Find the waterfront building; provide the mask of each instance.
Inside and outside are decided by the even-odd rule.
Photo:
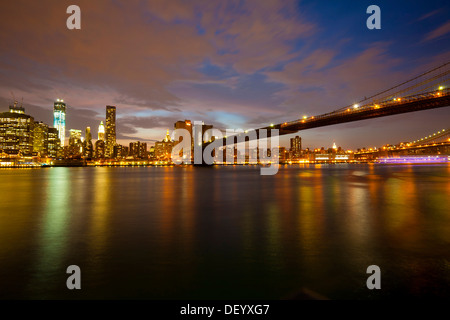
[[[92,140],[92,136],[90,127],[86,127],[85,132],[85,141],[90,141]]]
[[[311,154],[309,158],[311,160],[309,161],[314,161],[317,163],[334,163],[345,162],[349,162],[353,161],[354,157],[355,156],[351,153],[347,154],[343,153],[335,153],[319,154],[315,153],[317,154]]]
[[[12,152],[21,153],[24,155],[31,155],[33,151],[34,123],[34,119],[31,115],[26,115],[22,106],[18,107],[15,101],[14,106],[10,106],[9,112],[0,113],[0,150]]]
[[[42,122],[35,122],[34,124],[33,139],[33,152],[39,153],[40,156],[43,157],[48,155],[48,139],[49,129],[48,125]]]
[[[80,156],[82,153],[82,147],[83,145],[81,139],[81,130],[74,129],[70,129],[69,144],[68,149],[69,157],[72,156]]]
[[[57,129],[58,130],[59,138],[62,147],[63,146],[65,145],[65,132],[66,110],[66,105],[62,99],[56,99],[58,100],[54,103],[53,114],[54,120],[53,127]]]
[[[85,139],[83,143],[83,156],[86,158],[92,158],[93,156],[93,151],[92,136],[90,127],[86,127],[85,132]]]
[[[279,162],[283,162],[287,160],[288,159],[287,152],[286,148],[284,147],[278,147],[279,150],[278,151]]]
[[[174,144],[174,140],[173,142],[170,136],[169,131],[170,130],[167,130],[166,137],[161,141],[157,141],[155,144],[154,152],[154,156],[157,160],[161,160],[170,161],[171,159],[171,155]]]
[[[105,142],[102,140],[97,140],[95,144],[95,158],[99,159],[104,158],[105,158]]]
[[[293,157],[296,158],[300,156],[301,155],[302,147],[301,137],[298,136],[294,136],[296,137],[290,139],[290,151]]]
[[[208,130],[213,128],[213,125],[205,125],[204,122],[201,122],[201,125],[194,125],[193,133],[192,138],[193,136],[194,141],[200,141],[205,142],[212,141],[213,137],[209,134],[205,135],[205,134]],[[201,129],[201,130],[199,129],[200,127]]]
[[[150,159],[154,159],[155,155],[155,146],[151,146],[149,149],[148,154]]]
[[[129,148],[125,146],[118,144],[116,144],[113,148],[113,153],[112,157],[116,159],[123,159],[127,157],[129,152]]]
[[[192,129],[192,125],[191,120],[186,120],[182,121],[177,121],[174,125],[174,129],[184,129],[188,131],[190,135],[191,139],[191,152],[193,149],[193,142]],[[174,141],[174,146],[180,142],[181,140],[179,141]]]
[[[81,130],[75,129],[70,129],[69,146],[78,146],[81,142]]]
[[[129,145],[129,156],[134,158],[137,159],[143,159],[148,157],[147,147],[147,143],[142,143],[139,141],[135,142],[131,142]]]
[[[213,128],[213,125],[205,125],[203,121],[201,122],[194,122],[193,128],[192,131],[192,136],[193,142],[194,144],[198,144],[198,146],[202,145],[206,142],[211,142],[216,137],[211,136],[211,133],[205,134],[208,130]],[[194,159],[195,154],[194,156],[195,150],[195,146],[191,154],[191,158]]]
[[[61,147],[61,143],[60,143],[58,130],[55,128],[49,128],[48,131],[48,156],[52,158],[57,158],[58,154],[58,151]]]
[[[113,149],[116,144],[116,107],[114,106],[108,106],[110,105],[106,106],[106,122],[105,139],[105,143],[106,147],[105,152],[106,152],[105,156],[109,158],[113,156]]]

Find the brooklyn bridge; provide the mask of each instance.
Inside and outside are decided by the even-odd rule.
[[[303,117],[298,119],[276,124],[271,124],[265,127],[254,130],[256,134],[250,134],[252,130],[240,133],[232,136],[223,138],[223,145],[228,145],[233,144],[239,141],[246,141],[260,138],[260,130],[263,129],[267,130],[267,136],[270,136],[271,129],[278,129],[279,135],[285,135],[308,129],[387,116],[450,106],[450,61],[425,72],[415,77],[362,100],[354,104],[348,105],[328,113]]]

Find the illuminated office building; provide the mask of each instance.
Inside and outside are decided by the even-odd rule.
[[[18,107],[16,102],[14,106],[10,106],[9,112],[0,113],[0,149],[5,151],[6,150],[17,152],[21,152],[25,155],[31,155],[33,151],[34,122],[34,118],[24,113],[24,109],[22,106]]]
[[[52,158],[57,158],[58,152],[58,151],[61,147],[61,143],[60,143],[58,130],[55,128],[49,128],[48,131],[48,156]]]
[[[147,147],[147,143],[143,143],[139,141],[135,142],[131,142],[129,145],[129,156],[131,156],[137,159],[142,159],[147,157],[148,156]]]
[[[17,105],[17,101],[15,101],[14,106],[10,106],[10,108],[9,108],[11,113],[25,114],[25,110],[23,106],[22,105],[20,106]]]
[[[191,157],[195,158],[195,154],[198,147],[203,146],[208,142],[212,141],[216,138],[212,136],[210,132],[206,132],[214,127],[212,126],[214,125],[205,125],[203,121],[199,122],[195,121],[193,126],[192,133],[193,142],[195,146],[193,151],[191,155]],[[203,147],[199,149],[201,151]]]
[[[82,146],[81,135],[81,130],[75,129],[70,129],[69,144],[70,147],[79,148],[80,150]]]
[[[48,136],[49,130],[48,125],[42,122],[36,122],[34,123],[33,144],[33,152],[38,152],[41,157],[43,156],[47,156],[48,152]]]
[[[93,151],[92,136],[91,132],[90,127],[86,127],[85,132],[85,139],[83,143],[83,156],[87,158],[92,158],[93,156]]]
[[[95,144],[95,158],[99,159],[101,158],[105,158],[105,142],[102,140],[97,140]]]
[[[101,121],[101,122],[98,129],[98,140],[100,140],[104,141],[105,139],[105,128],[103,124],[103,121]]]
[[[161,141],[157,141],[155,144],[154,153],[154,157],[158,159],[159,160],[164,160],[168,161],[171,159],[171,155],[174,144],[174,141],[172,141],[169,132],[169,130],[167,130],[166,137]]]
[[[164,140],[164,142],[170,142],[172,141],[170,136],[169,129],[167,129],[166,136]]]
[[[74,129],[70,129],[69,145],[72,146],[73,146],[77,145],[81,143],[81,130]]]
[[[294,157],[298,157],[301,153],[302,148],[301,141],[301,137],[297,136],[294,137],[296,138],[291,138],[290,141],[290,151],[291,153]]]
[[[65,146],[65,127],[66,105],[62,99],[57,99],[57,100],[54,104],[53,114],[54,118],[54,122],[53,126],[58,130],[61,146]]]
[[[191,139],[191,156],[193,153],[192,154],[193,148],[193,142],[192,129],[192,125],[191,120],[186,120],[182,121],[177,121],[174,125],[174,129],[184,129],[188,131],[190,135]],[[179,143],[178,141],[174,141],[174,146]],[[181,141],[181,138],[180,139]]]
[[[204,122],[199,122],[201,123],[194,124],[192,131],[192,135],[194,142],[200,143],[201,142],[207,142],[212,140],[213,138],[209,133],[205,135],[205,133],[209,130],[213,128],[213,125],[205,125]]]
[[[106,120],[105,141],[106,148],[105,151],[105,156],[109,158],[112,157],[113,153],[113,149],[116,143],[116,107],[114,106],[106,106]]]
[[[70,129],[69,144],[67,150],[66,155],[70,157],[75,156],[80,156],[82,153],[82,151],[81,130],[74,129]]]
[[[118,144],[116,144],[113,148],[113,156],[111,157],[119,159],[126,158],[129,154],[129,148],[125,146]]]
[[[186,120],[182,121],[177,121],[174,125],[174,129],[186,129],[190,134],[192,138],[192,124],[190,120]]]
[[[149,158],[152,159],[154,158],[155,154],[155,147],[153,146],[151,146],[148,151]]]
[[[92,136],[90,127],[86,127],[85,132],[85,141],[90,141],[92,140]]]

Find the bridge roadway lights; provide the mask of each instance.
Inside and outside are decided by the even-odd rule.
[[[302,130],[338,124],[375,118],[418,111],[446,107],[450,107],[450,95],[444,95],[446,96],[432,97],[415,101],[407,101],[378,109],[372,109],[363,110],[347,114],[337,114],[324,118],[316,117],[316,119],[303,123],[297,123],[283,127],[280,131],[280,135],[287,134],[284,130],[288,130],[296,132]]]

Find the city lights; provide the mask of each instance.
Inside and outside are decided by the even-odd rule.
[[[16,103],[11,107],[7,117],[2,120],[5,127],[16,128],[14,139],[20,142],[13,147],[27,155],[32,163],[37,163],[43,165],[67,165],[71,164],[88,165],[125,165],[133,163],[137,160],[142,160],[139,164],[154,165],[168,165],[172,164],[171,151],[180,142],[171,138],[168,129],[164,139],[155,142],[154,146],[147,147],[146,142],[131,142],[128,147],[116,143],[116,106],[106,106],[106,116],[104,121],[100,121],[98,128],[98,139],[93,143],[90,128],[85,128],[85,137],[82,137],[82,130],[71,128],[68,144],[65,137],[66,125],[66,113],[67,107],[63,99],[57,98],[54,103],[53,110],[53,128],[41,122],[35,122],[32,117],[25,114],[24,108]],[[317,161],[334,163],[342,161],[351,162],[374,160],[382,155],[381,151],[390,150],[405,150],[409,148],[416,148],[419,143],[425,148],[432,147],[444,147],[449,142],[444,128],[423,138],[393,146],[373,147],[359,151],[346,152],[334,145],[331,149],[337,154],[328,154],[329,150],[323,149],[303,150],[292,142],[289,151],[280,146],[278,162],[295,164],[303,161],[309,163]],[[350,107],[325,114],[316,116],[302,115],[301,119],[289,122],[285,121],[278,125],[270,122],[270,128],[280,127],[289,129],[285,132],[295,131],[298,123],[315,126],[317,122],[308,120],[320,119],[319,126],[329,119],[332,124],[336,118],[340,120],[343,114],[352,113],[358,109],[357,115],[371,112],[375,109],[383,108],[388,109],[391,104],[397,106],[399,102],[408,102],[408,97],[395,97],[389,101],[379,102],[375,104],[360,105],[356,103]],[[191,143],[191,154],[181,156],[186,160],[193,160],[194,150],[197,146],[202,147],[220,140],[221,135],[214,134],[205,138],[204,142]],[[192,136],[195,132],[190,120],[179,121],[174,124],[175,129],[184,129]],[[420,95],[420,99],[429,99],[434,96],[435,92]],[[213,127],[202,123],[202,135]],[[12,120],[24,118],[31,127],[22,127],[23,120]],[[439,93],[449,94],[443,86],[439,86]],[[10,158],[8,154],[2,162],[10,163]],[[255,131],[246,129],[242,131],[245,135]],[[372,153],[372,158],[360,157]],[[228,146],[224,151],[224,156],[227,151]],[[223,139],[228,139],[226,134]],[[235,153],[234,158],[238,159]]]

